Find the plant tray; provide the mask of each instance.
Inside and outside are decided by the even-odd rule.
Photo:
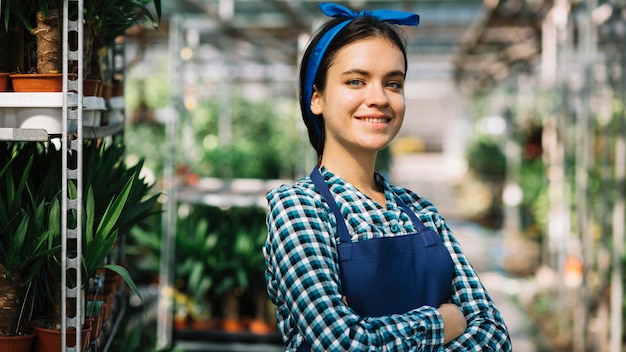
[[[265,334],[257,334],[249,332],[241,332],[233,333],[218,329],[212,330],[178,329],[174,329],[174,340],[181,340],[205,341],[220,342],[235,342],[250,343],[283,344],[280,334],[276,332]]]

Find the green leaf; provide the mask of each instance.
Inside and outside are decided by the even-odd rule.
[[[124,188],[121,192],[117,197],[113,199],[107,208],[102,218],[96,231],[96,236],[104,236],[112,230],[116,223],[121,213],[130,191],[133,182],[133,178],[129,179]]]
[[[132,291],[133,293],[139,297],[143,304],[144,301],[137,287],[129,273],[126,268],[123,267],[119,265],[112,264],[108,264],[101,267],[103,268],[111,270],[115,272],[121,276]]]

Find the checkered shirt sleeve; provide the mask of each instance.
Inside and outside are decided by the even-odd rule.
[[[295,351],[304,339],[314,351],[510,351],[510,344],[507,331],[499,314],[448,228],[431,204],[406,190],[384,185],[387,201],[391,207],[384,211],[368,198],[338,177],[324,170],[323,175],[336,198],[354,240],[363,240],[380,236],[397,222],[402,229],[398,234],[414,232],[408,216],[395,203],[391,192],[398,194],[411,206],[425,224],[438,230],[456,265],[456,276],[453,282],[452,301],[461,307],[468,321],[466,333],[447,346],[443,346],[443,321],[435,307],[424,306],[403,314],[361,318],[342,301],[336,246],[336,220],[308,177],[293,185],[274,189],[267,194],[269,209],[267,217],[268,237],[263,250],[266,260],[266,283],[269,296],[277,308],[277,320],[287,351]],[[354,228],[362,225],[365,219],[372,225],[364,229]]]

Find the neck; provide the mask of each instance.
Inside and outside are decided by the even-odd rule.
[[[320,165],[337,175],[341,177],[361,191],[374,199],[373,193],[380,193],[376,186],[374,177],[376,153],[367,156],[363,156],[358,158],[348,153],[332,153],[332,157],[327,154],[322,156]]]

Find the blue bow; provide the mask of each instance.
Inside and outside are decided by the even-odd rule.
[[[359,17],[370,16],[378,20],[401,25],[417,26],[419,23],[419,16],[416,14],[408,12],[393,10],[376,10],[374,11],[364,10],[358,13],[343,6],[338,4],[328,3],[321,3],[319,6],[322,12],[329,17],[350,19],[354,19]]]
[[[318,138],[322,139],[323,135],[322,125],[315,116],[310,109],[313,87],[318,68],[328,46],[337,33],[355,18],[370,16],[380,21],[388,22],[393,24],[415,26],[419,25],[419,16],[413,13],[394,10],[376,10],[374,11],[364,10],[358,13],[338,4],[328,3],[321,3],[319,6],[322,12],[327,16],[347,20],[340,23],[325,33],[319,40],[309,58],[307,65],[307,74],[305,78],[304,93],[304,101],[308,117],[314,124]]]

